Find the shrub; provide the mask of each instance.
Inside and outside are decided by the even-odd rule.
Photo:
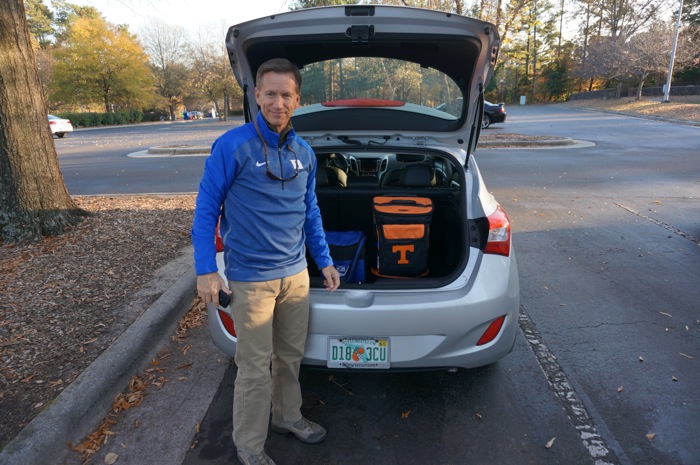
[[[74,127],[91,127],[109,125],[121,125],[137,123],[143,121],[144,117],[143,112],[136,110],[129,110],[112,113],[96,113],[92,112],[80,113],[73,112],[57,113],[57,116],[69,119]]]

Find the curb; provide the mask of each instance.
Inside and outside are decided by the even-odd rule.
[[[70,451],[65,443],[78,444],[99,425],[117,395],[122,392],[131,377],[146,365],[163,340],[168,340],[176,328],[180,319],[189,308],[194,297],[196,279],[191,257],[189,258],[187,270],[91,364],[62,392],[49,407],[31,421],[0,453],[0,463],[7,465],[46,464],[56,463]],[[185,261],[186,254],[191,256],[191,250],[174,261]]]
[[[556,138],[544,140],[536,140],[530,141],[522,140],[518,141],[514,140],[484,141],[479,141],[477,145],[477,150],[482,149],[486,150],[491,149],[516,150],[521,149],[533,149],[538,148],[543,150],[548,149],[560,148],[564,149],[590,147],[597,145],[594,142],[587,141],[561,137],[562,138]]]
[[[569,109],[593,112],[598,112],[615,115],[619,115],[641,119],[645,119],[663,122],[694,127],[700,127],[700,121],[679,119],[661,116],[651,115],[640,113],[616,111],[611,110],[582,107],[567,106]]]
[[[476,146],[489,147],[510,147],[533,146],[556,146],[573,145],[578,142],[569,137],[553,137],[550,139],[517,140],[480,140]]]
[[[181,146],[161,146],[151,147],[147,150],[148,154],[161,155],[178,155],[201,154],[210,154],[210,146],[199,146],[183,145]]]

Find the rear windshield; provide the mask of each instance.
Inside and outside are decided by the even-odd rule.
[[[301,70],[303,79],[301,106],[341,100],[377,100],[398,102],[419,106],[412,111],[420,111],[432,116],[440,116],[437,112],[442,112],[442,117],[453,119],[461,117],[463,97],[461,91],[453,80],[446,75],[433,69],[423,68],[415,63],[393,59],[366,57],[356,57],[330,60],[307,65]]]

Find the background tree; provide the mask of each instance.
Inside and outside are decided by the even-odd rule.
[[[679,40],[683,40],[686,44],[691,44],[700,45],[700,0],[685,0],[683,5],[682,18],[683,22],[686,26],[680,32]],[[700,52],[696,51],[693,56],[685,66],[679,66],[677,71],[678,79],[674,78],[675,82],[681,85],[697,84],[700,83]],[[677,17],[677,10],[673,15]]]
[[[563,45],[561,50],[558,54],[558,57],[555,61],[547,63],[543,68],[542,73],[542,77],[544,81],[544,88],[546,92],[545,98],[552,101],[565,99],[574,92],[576,83],[571,72],[573,65],[573,44],[568,42]]]
[[[598,6],[599,19],[602,23],[603,31],[613,37],[621,37],[625,40],[648,25],[654,20],[659,18],[661,0],[600,0]]]
[[[187,54],[185,48],[187,36],[182,26],[172,26],[160,21],[153,21],[139,33],[143,42],[144,48],[150,59],[150,66],[155,79],[156,92],[162,99],[164,104],[168,109],[171,119],[176,119],[176,110],[182,103],[191,79],[190,70],[185,63]]]
[[[54,16],[50,9],[40,0],[25,0],[24,2],[28,26],[31,36],[36,40],[39,47],[44,48],[49,47],[54,34]]]
[[[685,23],[690,24],[700,24],[700,0],[684,0],[682,15],[682,19]],[[674,12],[674,17],[677,16],[677,9],[675,14]]]
[[[348,5],[353,4],[357,4],[368,3],[368,0],[295,0],[290,2],[289,9],[294,10],[317,7],[326,6]]]
[[[191,41],[188,46],[193,76],[193,88],[198,91],[211,101],[217,114],[223,114],[224,119],[228,120],[229,98],[242,98],[242,92],[235,80],[228,57],[225,42],[221,39],[213,40],[211,35],[207,34],[208,30],[200,29],[195,40]],[[219,104],[223,100],[223,112]],[[225,37],[224,31],[218,37]]]
[[[114,103],[122,107],[141,108],[146,101],[152,101],[154,97],[151,91],[153,80],[146,55],[140,45],[125,27],[116,27],[99,17],[79,17],[72,22],[67,31],[63,44],[55,54],[56,62],[51,87],[53,100],[66,103],[81,104],[101,103],[107,112],[112,112]]]
[[[628,50],[625,46],[625,42],[623,38],[619,37],[601,36],[596,36],[591,39],[589,46],[589,59],[587,63],[588,74],[592,77],[601,77],[608,81],[617,82],[616,91],[616,97],[620,97],[621,85],[622,81],[629,76],[629,71],[626,64]]]
[[[47,122],[45,101],[37,73],[24,7],[21,0],[6,0],[0,10],[0,238],[6,243],[37,239],[45,235],[59,235],[69,227],[79,222],[84,213],[79,210],[67,192],[59,167],[52,136]]]
[[[25,0],[24,3],[28,26],[34,48],[38,73],[45,95],[48,95],[48,85],[51,81],[53,68],[53,55],[54,51],[53,40],[55,32],[54,21],[54,13],[40,0]]]
[[[57,45],[61,45],[67,34],[72,23],[79,18],[85,18],[92,19],[102,17],[101,13],[95,7],[89,6],[82,6],[69,3],[64,0],[51,0],[51,4],[54,11],[54,41]]]
[[[636,100],[640,100],[642,96],[642,89],[647,78],[653,74],[662,75],[668,70],[673,34],[673,28],[670,24],[653,23],[649,29],[633,35],[625,45],[627,59],[625,65],[630,75],[637,80]],[[680,57],[681,53],[677,53],[677,58],[679,65],[683,61]]]

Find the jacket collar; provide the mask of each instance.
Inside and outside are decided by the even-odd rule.
[[[287,126],[282,132],[282,134],[277,134],[274,130],[270,129],[269,125],[263,116],[261,112],[258,112],[256,116],[256,123],[260,133],[268,143],[276,147],[280,146],[295,136],[295,132],[290,121]]]

